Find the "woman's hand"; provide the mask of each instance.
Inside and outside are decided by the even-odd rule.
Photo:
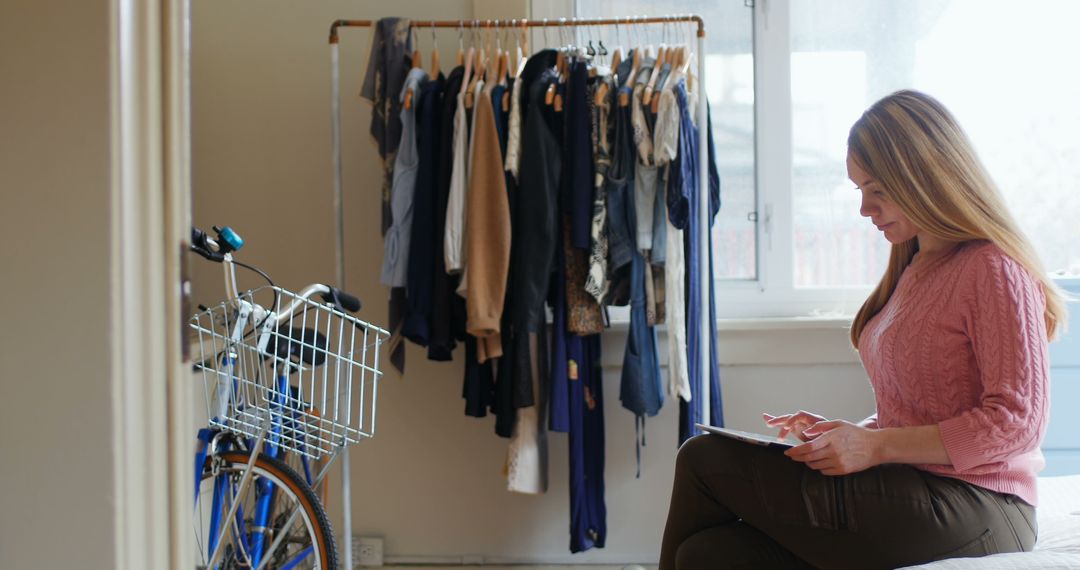
[[[813,441],[788,449],[785,454],[794,460],[804,463],[809,467],[830,476],[851,474],[873,467],[881,463],[879,442],[877,431],[856,425],[844,420],[834,420],[817,423],[805,431],[805,436]]]
[[[777,416],[773,416],[764,412],[763,414],[766,424],[780,429],[777,437],[781,439],[785,438],[790,432],[803,441],[809,441],[814,438],[804,434],[805,430],[819,423],[829,421],[825,418],[811,412],[801,411],[795,413]]]

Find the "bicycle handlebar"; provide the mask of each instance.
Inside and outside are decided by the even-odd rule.
[[[191,250],[208,260],[224,264],[226,276],[225,282],[227,295],[231,299],[237,297],[234,263],[231,252],[240,249],[243,245],[243,240],[230,227],[220,228],[214,226],[214,230],[217,234],[217,239],[193,226],[191,232]],[[308,286],[301,291],[299,298],[293,301],[288,308],[277,315],[275,324],[280,325],[292,315],[306,299],[318,294],[323,301],[331,304],[339,311],[353,313],[359,311],[362,305],[359,298],[340,289],[328,285],[316,283]]]

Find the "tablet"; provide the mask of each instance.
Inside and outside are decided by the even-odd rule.
[[[799,444],[798,442],[794,442],[782,439],[772,436],[713,426],[705,425],[699,423],[695,424],[697,428],[709,433],[743,441],[757,445],[789,448]]]

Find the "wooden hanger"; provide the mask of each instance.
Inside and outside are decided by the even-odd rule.
[[[504,51],[501,40],[501,36],[497,36],[497,51],[498,55],[496,79],[496,84],[504,87],[507,83],[507,76],[510,66],[510,60],[509,62],[510,53],[508,47]],[[503,32],[505,36],[505,30]]]
[[[429,75],[431,79],[437,79],[441,73],[440,64],[440,57],[437,40],[435,33],[434,21],[433,20],[430,28],[433,43],[431,59],[431,71]]]
[[[664,64],[669,65],[669,74],[664,80],[663,85],[654,85],[651,94],[651,98],[649,102],[651,112],[655,115],[658,111],[661,95],[661,91],[668,85],[672,84],[672,77],[677,75],[677,70],[673,69],[677,64],[677,60],[679,55],[680,46],[670,45],[668,48],[664,58]],[[658,77],[657,82],[660,82]]]
[[[657,80],[663,63],[667,54],[668,48],[662,43],[659,48],[658,54],[647,83],[643,91],[643,104],[648,105],[652,99],[655,86]]]
[[[558,78],[554,82],[550,83],[547,88],[545,94],[545,104],[550,106],[554,104],[556,98]],[[555,68],[560,76],[561,76],[565,56],[561,47],[556,54]]]
[[[526,43],[524,49],[520,43],[519,43],[516,49],[516,62],[514,68],[514,76],[519,77],[524,69],[527,59],[526,55],[528,52]]]
[[[684,65],[684,73],[686,74],[687,82],[687,88],[688,92],[693,92],[695,89],[696,80],[696,76],[691,72],[690,68],[692,65],[692,61],[696,54],[690,54],[687,58],[687,60]]]
[[[467,109],[473,108],[476,93],[477,83],[481,81],[486,71],[486,63],[485,59],[486,55],[483,49],[475,49],[473,67],[474,65],[473,77],[469,83],[465,96],[465,105]]]
[[[637,73],[640,67],[641,55],[641,49],[636,47],[633,51],[631,70],[627,78],[625,85],[632,89]],[[619,107],[625,107],[629,105],[629,93],[625,90],[620,90],[619,97]]]
[[[416,69],[420,68],[422,63],[418,43],[419,43],[414,33],[413,39],[414,41],[414,49],[411,58],[411,69]],[[403,107],[407,110],[411,109],[414,96],[414,89],[410,86],[406,91],[403,103]]]
[[[470,46],[467,54],[463,56],[463,62],[464,70],[461,87],[458,93],[465,94],[473,74],[472,64],[473,66],[473,47]]]
[[[456,66],[463,66],[465,62],[464,41],[463,37],[464,33],[463,26],[463,22],[459,20],[458,32],[459,40],[459,49],[457,53],[456,60]]]
[[[556,88],[553,106],[556,112],[562,112],[563,108],[564,99],[561,91]],[[567,74],[565,72],[564,74],[560,74],[559,83],[565,83]]]
[[[599,106],[603,106],[605,102],[609,89],[607,81],[601,81],[600,85],[597,88],[595,93],[594,100],[595,105]]]
[[[494,83],[497,79],[497,74],[499,58],[499,54],[498,49],[493,53],[489,42],[484,51],[484,64],[485,68],[484,81],[485,85]]]

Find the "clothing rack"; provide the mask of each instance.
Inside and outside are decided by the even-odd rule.
[[[522,29],[542,27],[627,26],[680,23],[696,24],[698,74],[697,81],[703,91],[705,83],[705,26],[702,16],[687,14],[649,17],[604,18],[512,19],[410,21],[410,28],[444,28],[473,29],[477,28]],[[370,28],[378,22],[371,20],[342,20],[334,20],[330,27],[329,40],[331,51],[331,128],[334,178],[333,194],[336,228],[336,277],[338,287],[346,291],[345,270],[344,220],[340,103],[339,28]],[[709,211],[708,142],[706,130],[708,126],[707,98],[702,90],[697,102],[699,207],[698,211],[700,259],[700,285],[704,295],[709,295],[711,270]],[[706,423],[711,416],[709,384],[712,373],[710,366],[709,347],[713,330],[707,300],[704,308],[706,317],[701,319],[701,394],[703,409],[702,418]],[[342,448],[342,468],[343,532],[345,543],[344,568],[352,568],[352,545],[350,464],[347,446]]]

